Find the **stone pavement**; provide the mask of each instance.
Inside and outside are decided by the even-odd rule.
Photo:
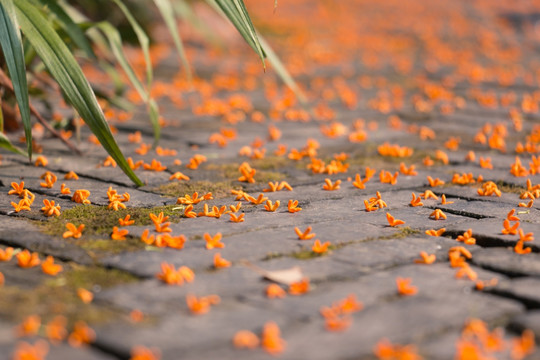
[[[204,48],[196,34],[186,34],[189,54],[198,76],[189,88],[171,51],[157,45],[152,54],[159,63],[154,96],[158,98],[165,122],[159,150],[149,148],[153,137],[142,106],[126,122],[121,111],[107,112],[124,154],[147,165],[135,170],[146,185],[136,189],[118,167],[106,166],[107,153],[87,140],[90,131],[82,127],[81,157],[68,152],[58,140],[44,136],[38,140],[49,163],[39,167],[3,152],[0,168],[0,258],[8,247],[39,253],[42,265],[49,254],[64,269],[56,275],[45,274],[40,266],[22,268],[18,258],[0,262],[4,283],[0,290],[0,359],[21,359],[29,344],[48,343],[47,359],[155,359],[258,359],[406,359],[487,359],[540,359],[540,353],[530,341],[540,340],[540,247],[535,239],[540,233],[540,137],[538,71],[540,33],[533,14],[538,14],[538,5],[503,1],[387,1],[378,4],[362,1],[318,2],[302,0],[281,3],[272,18],[272,3],[247,2],[260,29],[266,33],[306,93],[310,104],[303,109],[270,69],[265,75],[254,55],[234,37],[227,52]],[[15,212],[11,202],[20,202],[16,194],[7,194],[21,183],[36,196],[30,210]],[[175,266],[168,280],[179,282],[176,270],[186,266],[196,275],[173,285],[157,278],[164,263]],[[252,349],[240,349],[238,331],[247,330],[263,341]],[[214,195],[192,206],[198,217],[189,218],[179,197]],[[156,231],[149,214],[168,216],[170,233]],[[46,199],[61,207],[59,216],[46,217],[40,209]],[[281,203],[272,213],[241,193]],[[108,208],[113,192],[130,195],[118,211]],[[85,225],[80,238],[63,237],[68,223]],[[207,249],[206,235],[212,237],[221,233],[223,248]],[[50,189],[39,185],[46,170],[59,178]],[[76,190],[89,190],[88,205],[71,200]],[[294,228],[302,232],[310,226],[316,237],[301,241]],[[129,231],[125,240],[112,240],[113,227]],[[263,191],[285,180],[293,190]],[[213,304],[206,314],[208,303],[186,304],[192,294]],[[231,266],[216,266],[215,255],[219,253]],[[302,211],[289,212],[287,204],[295,199]],[[342,181],[338,189],[325,190],[326,182]],[[405,222],[391,227],[387,214]],[[316,252],[316,238],[330,247]],[[167,169],[149,168],[155,158]],[[244,215],[245,222],[232,222],[233,214]],[[274,289],[283,298],[270,298],[267,291]],[[128,214],[135,224],[119,225]],[[409,285],[396,286],[399,278],[411,280]],[[79,289],[89,290],[94,299],[86,299]],[[61,193],[61,182],[70,189],[70,195]],[[410,206],[414,194],[423,205]],[[72,170],[79,180],[63,178]],[[279,326],[279,334],[268,325],[271,321]],[[180,172],[190,180],[173,178]],[[146,348],[155,356],[143,357]]]

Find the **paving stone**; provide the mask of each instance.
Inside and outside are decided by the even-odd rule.
[[[526,329],[531,329],[534,333],[537,340],[540,336],[540,310],[532,310],[522,314],[520,314],[513,318],[510,324],[510,326],[514,329],[519,333]]]
[[[517,299],[525,304],[529,308],[540,308],[540,286],[539,288],[540,281],[538,278],[528,277],[518,278],[502,282],[489,291],[510,298]]]
[[[475,252],[472,261],[476,265],[489,270],[506,274],[510,276],[529,276],[540,277],[540,255],[537,253],[532,253],[524,255],[517,254],[511,249],[490,248]]]
[[[41,233],[34,225],[22,220],[5,216],[0,216],[1,227],[0,228],[0,242],[9,246],[26,248],[33,251],[52,256],[61,260],[74,261],[83,264],[90,264],[94,262],[84,250],[61,239],[52,237]]]

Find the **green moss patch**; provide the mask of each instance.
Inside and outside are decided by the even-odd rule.
[[[231,181],[219,181],[215,182],[205,181],[190,181],[186,182],[175,182],[162,185],[151,190],[166,196],[175,197],[185,196],[187,194],[191,196],[194,192],[198,192],[201,195],[211,192],[216,199],[223,198],[230,195],[230,191],[233,187]]]
[[[169,216],[169,221],[174,222],[178,222],[183,214],[180,210],[172,210],[178,205],[172,205],[149,208],[129,208],[116,211],[109,209],[105,206],[85,205],[80,205],[73,208],[63,211],[59,217],[50,218],[43,222],[38,223],[43,232],[51,235],[60,236],[66,231],[65,224],[72,223],[77,226],[84,223],[83,237],[91,235],[110,235],[114,226],[119,226],[118,219],[123,218],[129,214],[131,220],[135,221],[134,225],[146,226],[152,224],[149,214],[151,213],[158,214],[162,211],[165,216]]]

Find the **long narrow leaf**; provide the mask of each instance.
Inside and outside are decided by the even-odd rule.
[[[259,56],[263,64],[265,68],[265,62],[264,60],[266,56],[261,46],[253,25],[242,0],[206,0],[210,5],[224,15],[236,28],[245,40]]]
[[[32,152],[32,138],[30,112],[28,93],[28,88],[24,55],[21,38],[18,28],[17,18],[15,12],[15,8],[12,0],[3,0],[0,4],[0,44],[2,48],[5,60],[9,71],[22,120],[25,133],[28,156],[31,160]]]
[[[181,39],[177,28],[176,19],[174,15],[174,10],[169,0],[153,0],[163,18],[168,29],[173,39],[174,43],[188,79],[191,83],[192,78],[192,74],[188,59]]]
[[[77,46],[81,49],[86,53],[89,58],[95,59],[96,57],[92,48],[92,47],[81,29],[65,11],[61,6],[59,6],[56,0],[39,0],[41,4],[47,6],[52,13],[56,16],[59,22],[62,27]]]
[[[27,155],[24,151],[13,145],[5,135],[1,131],[0,134],[0,148],[3,148],[15,153],[25,156],[27,156]]]
[[[305,95],[302,91],[298,86],[286,68],[281,61],[278,55],[274,51],[266,40],[259,34],[259,40],[267,56],[267,58],[270,63],[284,83],[291,89],[301,103],[305,105],[307,102]]]
[[[150,89],[153,79],[153,73],[152,64],[150,56],[149,45],[150,42],[148,36],[133,16],[127,7],[119,0],[112,0],[122,11],[126,17],[137,37],[145,60],[147,85]]]
[[[33,46],[53,77],[59,84],[68,100],[90,128],[105,149],[115,160],[128,177],[139,187],[143,184],[130,167],[117,144],[106,121],[103,113],[90,86],[78,64],[69,50],[39,11],[30,5],[24,0],[15,0],[17,15],[22,31]]]
[[[154,142],[156,145],[160,137],[160,128],[158,119],[159,117],[157,105],[153,101],[141,82],[130,65],[123,51],[121,37],[117,29],[113,27],[110,23],[102,22],[96,25],[105,35],[108,38],[111,49],[117,60],[136,90],[147,105],[150,119],[154,130]]]

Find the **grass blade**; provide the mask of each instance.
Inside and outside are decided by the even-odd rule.
[[[150,118],[154,132],[154,142],[156,145],[160,137],[159,115],[157,105],[154,103],[149,94],[133,70],[126,57],[123,50],[121,37],[117,29],[113,27],[110,23],[102,22],[96,25],[105,35],[108,38],[111,50],[136,90],[147,105]]]
[[[182,41],[179,34],[174,14],[174,10],[169,0],[153,0],[163,18],[168,29],[173,39],[176,48],[183,66],[184,66],[186,75],[190,83],[192,80],[192,73]]]
[[[3,148],[9,151],[25,156],[27,156],[27,153],[26,153],[22,150],[12,144],[6,136],[1,131],[0,133],[0,148]]]
[[[96,58],[95,54],[91,46],[84,33],[81,29],[65,11],[61,6],[59,6],[56,0],[39,0],[41,4],[48,7],[49,10],[57,17],[58,21],[62,27],[69,36],[78,47],[84,51],[89,58],[94,59]]]
[[[245,40],[259,56],[265,69],[265,60],[266,54],[262,48],[253,25],[242,0],[206,0],[215,10],[219,9],[222,14],[233,24]]]
[[[153,73],[152,64],[150,56],[149,45],[150,42],[148,36],[133,16],[127,7],[119,0],[112,0],[122,11],[126,17],[137,37],[142,50],[145,62],[146,68],[146,75],[147,85],[150,89],[153,79]]]
[[[25,133],[28,156],[31,160],[32,152],[32,139],[30,111],[24,54],[21,37],[18,28],[17,18],[15,12],[15,8],[12,0],[6,0],[0,3],[0,44],[3,51],[4,58],[8,68],[12,82],[16,99],[18,104]]]
[[[39,11],[24,0],[15,0],[16,12],[22,31],[30,42],[53,77],[59,84],[68,100],[83,119],[108,153],[112,156],[127,176],[138,186],[144,185],[130,167],[118,146],[104,117],[103,113],[90,86],[83,73],[70,51]]]
[[[287,86],[291,89],[298,99],[303,105],[307,105],[307,100],[305,95],[291,76],[286,68],[281,61],[278,55],[274,51],[265,39],[259,34],[259,40],[267,56],[267,58],[278,75]]]

